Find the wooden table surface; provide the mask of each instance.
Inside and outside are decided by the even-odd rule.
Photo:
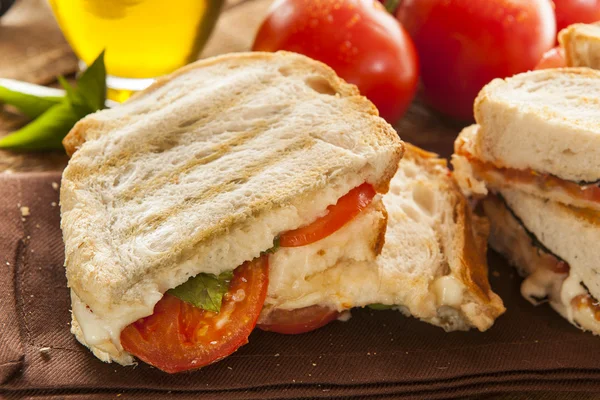
[[[44,85],[56,85],[56,75],[73,76],[77,69],[77,60],[64,39],[53,18],[48,5],[44,0],[20,0],[0,21],[0,77],[17,79]],[[207,46],[200,56],[201,58],[229,52],[249,50],[254,35],[272,0],[228,0],[223,13]],[[436,151],[447,157],[454,139],[462,125],[443,118],[430,110],[417,99],[406,116],[395,126],[403,139],[424,148]],[[62,152],[46,153],[14,153],[0,150],[0,173],[28,172],[33,171],[61,171],[66,164],[67,158]],[[484,397],[488,399],[500,400],[551,399],[580,400],[600,398],[596,395],[536,393],[521,393],[509,395]],[[7,110],[0,110],[0,136],[17,128],[25,122],[23,118]]]

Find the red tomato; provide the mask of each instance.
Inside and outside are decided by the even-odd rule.
[[[351,220],[370,204],[376,193],[373,187],[366,183],[360,186],[355,188],[339,199],[337,203],[327,208],[328,213],[307,226],[286,232],[280,235],[279,245],[282,247],[296,247],[310,244],[326,237],[330,235],[342,227]]]
[[[202,367],[226,357],[248,342],[247,338],[255,326],[266,297],[268,285],[268,257],[262,257],[246,263],[236,269],[227,294],[224,297],[219,314],[200,309],[167,293],[156,305],[152,315],[141,319],[126,327],[121,334],[121,342],[124,349],[149,364],[169,373],[173,373]]]
[[[339,313],[326,307],[317,305],[293,310],[285,310],[277,309],[271,312],[266,322],[258,325],[259,329],[284,334],[299,334],[309,332],[317,329],[336,319],[339,315]]]
[[[358,86],[359,90],[376,105],[382,117],[393,123],[403,115],[413,98],[416,90],[418,68],[416,55],[411,39],[398,23],[377,1],[369,0],[279,0],[274,3],[256,36],[253,47],[257,51],[268,51],[287,50],[303,54],[323,62],[331,67],[345,80]]]
[[[557,23],[557,31],[559,31],[574,23],[590,23],[600,21],[600,0],[554,0]]]
[[[542,58],[535,68],[537,70],[555,68],[559,68],[566,67],[566,61],[564,51],[561,47],[555,47],[544,54]]]
[[[518,73],[533,69],[544,53],[555,45],[556,25],[551,0],[403,0],[397,12],[397,17],[412,36],[419,56],[424,94],[429,103],[442,112],[459,118],[471,120],[473,116],[473,101],[482,87],[494,78],[511,76]]]

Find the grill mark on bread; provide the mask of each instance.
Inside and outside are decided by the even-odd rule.
[[[239,105],[248,103],[248,98],[259,96],[268,88],[252,86],[252,90],[246,90],[233,96],[221,95],[222,90],[213,90],[208,93],[205,101],[212,105],[202,115],[184,121],[178,124],[176,128],[167,135],[146,136],[139,138],[143,135],[133,135],[124,146],[123,150],[102,162],[107,167],[100,169],[109,175],[111,170],[122,168],[126,164],[131,164],[137,162],[149,153],[162,153],[174,149],[181,143],[187,144],[191,141],[180,136],[186,134],[191,135],[195,134],[193,128],[203,123],[207,125],[221,118],[221,114]],[[85,169],[79,171],[83,179],[94,175],[96,171]],[[261,133],[257,125],[253,130],[254,135]],[[266,121],[260,121],[262,127],[266,126]],[[178,96],[175,101],[179,100],[182,96]],[[143,146],[139,143],[143,139]],[[237,137],[230,140],[235,141]],[[238,143],[243,144],[244,140]]]
[[[243,171],[245,176],[235,176],[230,178],[228,182],[210,187],[203,191],[192,196],[187,196],[182,202],[167,208],[161,209],[161,213],[147,220],[142,224],[137,224],[132,228],[127,229],[130,235],[134,236],[146,231],[156,229],[174,214],[184,213],[198,205],[212,201],[220,194],[230,192],[237,186],[239,181],[246,179],[247,176],[256,176],[270,167],[277,164],[292,153],[306,150],[314,146],[317,141],[307,138],[303,138],[289,146],[274,152],[264,161],[260,159],[246,166]],[[246,209],[257,210],[252,213],[258,212],[262,208],[261,205],[270,203],[272,199],[268,197],[262,197],[251,203],[240,213],[233,216],[240,216],[244,214]],[[149,188],[139,195],[142,197],[153,192],[153,189]],[[215,229],[220,230],[222,225],[226,224],[229,220],[222,220]],[[189,167],[189,169],[199,165],[196,164]]]
[[[177,168],[173,168],[153,177],[148,181],[147,185],[141,186],[134,186],[121,194],[122,203],[126,203],[143,196],[148,193],[152,193],[158,188],[164,187],[167,184],[178,181],[178,177],[184,175],[194,169],[208,164],[220,158],[231,151],[235,147],[242,145],[255,138],[263,132],[265,128],[265,123],[260,123],[251,130],[240,134],[229,140],[215,147],[213,152],[203,157],[195,157],[189,158],[187,162]],[[203,152],[207,151],[203,148]]]

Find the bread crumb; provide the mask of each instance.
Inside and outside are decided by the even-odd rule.
[[[23,206],[21,206],[20,209],[22,217],[26,217],[30,215],[30,211],[29,207]]]
[[[39,349],[39,352],[42,358],[47,361],[50,357],[50,352],[51,348],[49,347],[43,347]]]
[[[57,182],[52,182],[51,184],[53,189],[55,190],[59,190],[58,189],[59,186]]]
[[[492,270],[492,275],[495,277],[500,277],[500,273],[499,272],[494,270],[493,272]]]
[[[52,202],[51,205],[52,207],[56,207],[57,205],[57,203],[56,202]]]

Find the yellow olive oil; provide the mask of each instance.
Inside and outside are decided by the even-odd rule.
[[[132,79],[154,78],[168,73],[196,59],[211,33],[224,0],[49,0],[57,20],[66,38],[79,58],[88,65],[105,49],[105,61],[108,74],[114,77]]]

